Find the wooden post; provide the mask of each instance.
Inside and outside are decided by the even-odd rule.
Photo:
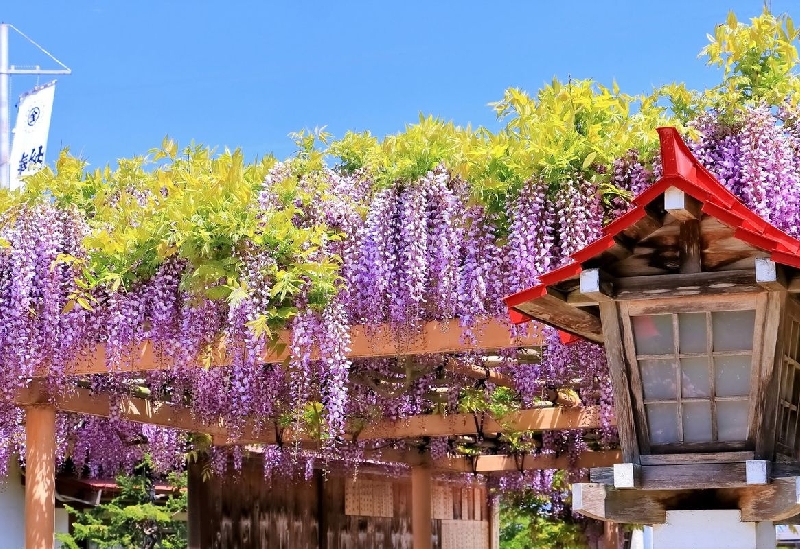
[[[25,515],[25,529],[26,549],[54,549],[55,514],[55,441],[56,437],[55,426],[56,412],[54,407],[49,405],[34,405],[26,408],[26,444]]]
[[[499,541],[500,527],[500,501],[499,496],[492,498],[490,495],[489,500],[489,541],[488,545],[489,549],[500,549]]]
[[[203,516],[204,501],[208,496],[205,492],[205,487],[202,474],[205,458],[200,458],[202,459],[188,464],[188,492],[187,496],[188,502],[187,506],[188,518],[188,549],[202,549],[203,533],[203,520],[208,521],[210,517]]]
[[[620,532],[619,526],[615,523],[611,522],[604,522],[603,549],[620,549],[621,545]]]
[[[413,466],[411,473],[411,493],[413,549],[432,549],[432,520],[431,497],[431,468],[426,466]]]

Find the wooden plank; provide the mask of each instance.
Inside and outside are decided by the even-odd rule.
[[[642,490],[679,490],[741,488],[748,486],[746,468],[746,462],[736,462],[734,463],[701,463],[674,465],[641,466],[639,474],[640,483],[638,488]],[[589,478],[591,482],[611,486],[615,485],[614,467],[600,467],[591,469]]]
[[[644,402],[641,375],[636,357],[635,345],[630,317],[631,315],[629,302],[617,303],[618,318],[621,325],[622,345],[626,369],[629,381],[629,393],[632,405],[632,415],[636,438],[634,439],[638,444],[638,453],[643,454],[650,454],[650,444],[649,429]],[[616,392],[615,394],[615,408],[616,404]],[[632,462],[638,464],[638,460]]]
[[[756,309],[758,293],[742,293],[724,297],[715,295],[683,296],[666,296],[644,300],[624,301],[621,306],[627,306],[630,315],[666,314],[692,312],[738,311]],[[670,275],[674,277],[679,277],[684,275]]]
[[[755,445],[755,459],[763,459],[772,460],[775,454],[776,428],[780,387],[780,379],[786,330],[785,315],[787,295],[785,291],[769,291],[764,308],[764,323],[757,323],[754,338],[754,355],[753,366],[755,382],[751,387],[751,399],[753,412],[750,427]]]
[[[639,300],[669,297],[702,296],[716,296],[740,293],[755,293],[765,291],[756,281],[754,271],[748,270],[707,272],[684,274],[672,274],[615,278],[614,283],[614,298],[620,300]]]
[[[606,342],[604,346],[611,378],[615,409],[615,415],[623,456],[623,461],[627,463],[638,463],[639,451],[633,413],[627,363],[623,346],[623,339],[620,326],[619,309],[615,303],[600,303],[600,312],[604,334]]]
[[[741,462],[736,463],[701,463],[689,465],[655,466],[643,466],[641,473],[641,490],[673,490],[692,489],[696,490],[705,489],[734,488],[747,486],[746,465]]]
[[[425,354],[461,353],[473,350],[490,350],[515,346],[532,347],[542,344],[541,332],[534,323],[530,335],[512,340],[509,324],[499,319],[483,319],[474,332],[474,341],[462,341],[462,331],[458,319],[444,321],[431,321],[424,324],[418,334],[398,339],[396,333],[389,326],[352,326],[351,331],[351,351],[348,356],[354,358],[409,356]],[[112,366],[113,370],[122,372],[162,370],[171,368],[175,365],[167,356],[159,352],[152,342],[146,341],[132,347],[123,354],[125,358]],[[98,344],[91,352],[68,365],[66,371],[72,375],[84,375],[108,372],[106,346]],[[289,357],[290,331],[283,331],[280,336],[280,351],[266,351],[261,360],[266,363],[281,363]],[[222,342],[191,367],[219,366],[226,363],[225,344]],[[46,368],[35,373],[37,377],[44,377],[49,374]]]
[[[695,274],[701,272],[701,238],[700,223],[699,219],[689,219],[681,222],[679,235],[679,256],[680,268],[679,270],[681,274]]]
[[[553,290],[549,290],[547,295],[520,304],[514,307],[529,316],[544,323],[558,328],[564,331],[578,335],[592,341],[599,343],[603,343],[602,327],[598,317],[582,309],[569,305],[566,301],[566,297]]]
[[[754,452],[750,451],[736,451],[732,452],[687,453],[681,454],[665,454],[661,455],[653,454],[640,456],[640,463],[643,465],[675,465],[697,463],[719,463],[742,462],[754,459]]]

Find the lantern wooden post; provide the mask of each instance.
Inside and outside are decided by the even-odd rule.
[[[56,413],[55,408],[49,405],[34,405],[26,409],[26,469],[25,492],[25,529],[26,549],[50,549],[54,548],[55,494],[55,441],[56,437],[55,426]]]
[[[423,465],[412,467],[411,477],[412,523],[413,549],[432,549],[432,520],[431,497],[431,470],[429,466]]]

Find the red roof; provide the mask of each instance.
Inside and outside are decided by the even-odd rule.
[[[615,245],[614,237],[631,227],[646,215],[645,207],[671,187],[675,187],[702,203],[702,212],[716,219],[735,230],[734,236],[754,247],[769,253],[772,261],[800,269],[800,242],[774,226],[749,209],[714,177],[693,155],[674,127],[658,128],[660,142],[663,174],[657,182],[633,200],[634,208],[608,225],[603,230],[603,236],[585,248],[571,255],[570,263],[540,277],[540,284],[504,298],[512,323],[521,323],[533,320],[530,316],[516,309],[516,306],[543,296],[547,293],[547,287],[579,275],[582,269],[581,264],[599,255]]]

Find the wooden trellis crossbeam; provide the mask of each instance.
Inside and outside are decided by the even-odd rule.
[[[467,458],[452,458],[435,461],[433,467],[437,469],[445,469],[452,472],[475,473],[485,474],[495,472],[509,472],[523,470],[541,470],[552,469],[565,470],[578,468],[585,469],[604,466],[608,467],[621,462],[622,456],[620,450],[606,450],[604,451],[585,451],[579,454],[575,460],[571,462],[570,456],[549,454],[537,455],[526,455],[519,461],[510,456],[500,455],[485,455],[479,456],[473,461]]]
[[[464,353],[477,350],[490,350],[511,347],[539,347],[542,342],[541,332],[537,326],[530,327],[530,335],[512,339],[508,324],[495,318],[483,321],[474,330],[474,337],[470,340],[464,339],[458,319],[446,321],[431,321],[424,323],[416,336],[398,339],[389,326],[364,327],[359,325],[351,328],[351,346],[350,358],[369,358],[433,354]],[[132,372],[170,369],[175,365],[170,358],[158,352],[152,342],[144,342],[126,353],[125,358],[114,363],[114,372]],[[99,343],[93,352],[75,361],[65,369],[69,375],[103,374],[108,372],[106,347]],[[280,337],[280,350],[266,352],[262,358],[264,363],[279,363],[288,359],[291,333],[285,330]],[[206,359],[192,366],[205,367],[225,364],[224,344],[220,344]],[[36,373],[36,377],[46,377],[49,372],[45,369]],[[475,372],[473,376],[479,376],[481,372]]]
[[[583,451],[573,459],[567,454],[544,454],[519,456],[515,458],[508,455],[480,455],[473,458],[463,457],[447,457],[434,460],[428,453],[422,453],[412,450],[385,449],[377,451],[365,453],[365,458],[390,463],[404,463],[411,466],[424,466],[440,472],[465,473],[477,473],[484,474],[531,470],[557,469],[561,470],[584,469],[600,467],[610,467],[622,461],[622,454],[620,450]]]
[[[219,420],[209,423],[203,421],[188,408],[164,402],[153,401],[134,396],[120,396],[115,398],[119,411],[118,417],[130,421],[168,427],[191,432],[205,433],[212,436],[216,444],[275,444],[277,440],[274,430],[269,429],[258,432],[250,425],[243,428],[241,435],[234,437],[223,421]],[[472,414],[452,414],[447,416],[437,415],[419,415],[400,420],[382,420],[364,426],[351,424],[347,434],[360,440],[393,439],[467,435],[477,434],[476,416]],[[555,406],[536,408],[515,412],[498,421],[488,415],[484,416],[481,430],[485,435],[511,430],[558,430],[599,428],[601,424],[598,407],[593,406],[568,408]],[[110,395],[79,388],[70,393],[57,395],[52,399],[55,407],[60,411],[104,417],[111,415],[113,401]],[[25,406],[47,401],[47,396],[36,384],[18,394],[16,401],[18,405]],[[313,440],[304,434],[284,432],[283,442]]]

